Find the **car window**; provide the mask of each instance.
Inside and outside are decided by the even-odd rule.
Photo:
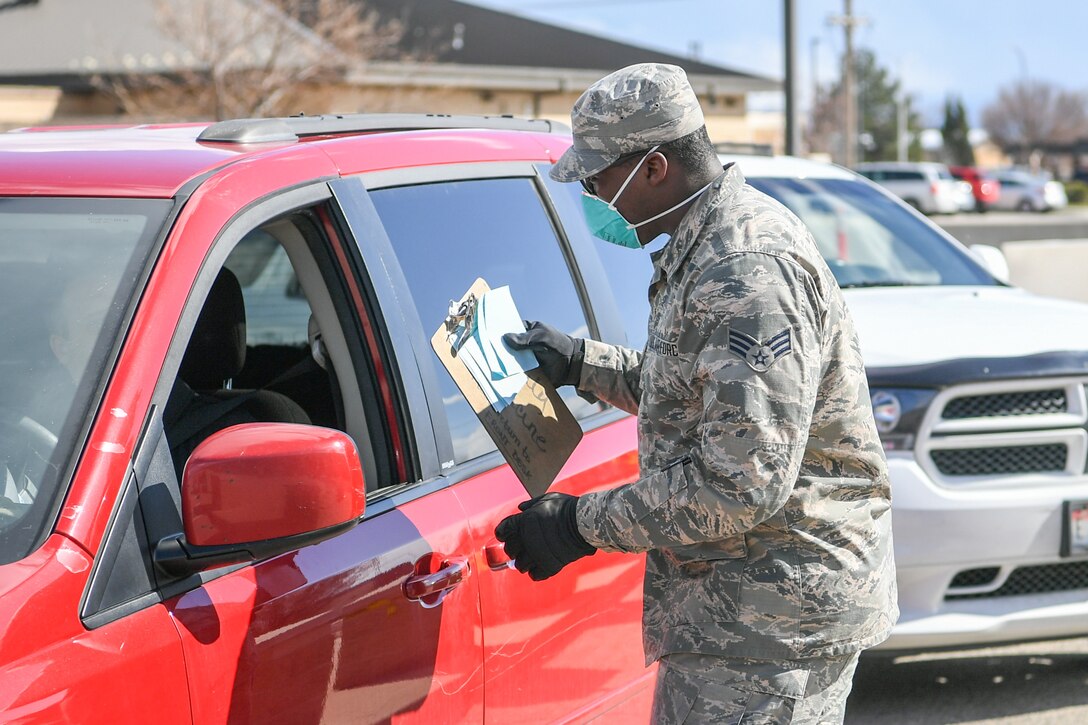
[[[565,219],[568,233],[572,233],[571,224],[577,223],[583,226],[583,234],[592,241],[603,266],[614,299],[622,320],[627,339],[627,347],[639,350],[643,349],[647,340],[649,309],[648,287],[654,271],[650,255],[639,250],[631,250],[602,240],[592,235],[582,215],[578,214],[576,219],[572,218]],[[582,188],[579,183],[554,184],[552,193],[566,193],[573,197],[578,209],[581,209]]]
[[[927,224],[866,183],[843,179],[748,178],[750,184],[780,201],[805,222],[841,286],[948,285],[990,285],[996,282],[965,253],[943,238]]]
[[[119,328],[152,241],[168,209],[170,202],[144,200],[0,199],[0,367],[0,565],[20,559],[40,540],[53,518],[63,485],[62,479],[89,414],[91,400],[100,383]]]
[[[251,346],[270,344],[303,346],[307,344],[307,325],[310,314],[310,308],[285,249],[266,231],[257,229],[246,236],[231,253],[226,265],[238,277],[245,303],[246,315],[247,344]]]
[[[524,319],[544,321],[571,335],[581,337],[589,335],[588,324],[566,260],[549,217],[532,178],[507,178],[448,182],[374,190],[369,192],[398,258],[427,337],[442,324],[452,299],[458,299],[480,276],[493,288],[508,285],[519,311]],[[493,443],[443,366],[434,359],[457,462],[462,462],[496,449]],[[560,391],[575,417],[583,417],[600,409],[579,398],[570,386]]]
[[[342,354],[338,366],[326,343],[345,338],[344,327],[336,319],[344,313],[325,307],[324,315],[316,315],[303,290],[287,247],[293,248],[304,269],[310,269],[309,285],[325,300],[330,293],[304,235],[314,227],[308,218],[301,216],[248,231],[236,244],[217,273],[185,352],[163,419],[178,477],[190,453],[212,433],[234,424],[253,422],[278,422],[314,424],[347,431],[364,441],[363,414],[352,416],[351,396],[345,396],[341,386],[353,383],[352,366]],[[367,486],[391,485],[400,481],[376,476],[374,466],[367,460]],[[316,347],[310,344],[311,331],[322,338]],[[239,328],[246,332],[243,340],[238,334]]]

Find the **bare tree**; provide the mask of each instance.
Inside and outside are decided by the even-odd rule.
[[[1070,92],[1043,81],[1025,79],[1004,87],[999,91],[998,98],[983,110],[983,124],[991,139],[1003,150],[1024,163],[1033,154],[1041,151],[1047,146],[1069,144],[1088,136],[1088,97],[1084,93]]]
[[[161,34],[177,48],[175,67],[164,72],[130,74],[98,79],[95,85],[116,97],[123,114],[146,119],[212,118],[217,119],[282,115],[298,112],[300,99],[309,91],[341,81],[350,69],[371,60],[396,59],[404,29],[399,20],[383,20],[361,0],[156,0],[156,21]]]

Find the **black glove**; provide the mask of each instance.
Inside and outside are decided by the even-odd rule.
[[[580,379],[584,352],[584,339],[571,337],[548,325],[537,321],[525,321],[527,331],[523,333],[508,333],[503,336],[504,342],[514,349],[529,349],[534,353],[544,374],[556,388],[565,385],[577,385]]]
[[[502,520],[495,529],[496,538],[505,543],[504,550],[515,562],[516,568],[536,581],[544,580],[558,573],[562,568],[576,560],[595,553],[597,548],[586,542],[578,530],[576,520],[577,496],[560,493],[549,493],[518,505],[523,513],[510,516]]]

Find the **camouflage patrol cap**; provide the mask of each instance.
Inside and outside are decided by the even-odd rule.
[[[551,178],[561,182],[572,182],[592,176],[616,162],[620,157],[678,139],[704,126],[704,117],[697,97],[683,69],[674,65],[643,63],[629,66],[614,72],[593,84],[577,100],[571,112],[573,143],[550,171]]]

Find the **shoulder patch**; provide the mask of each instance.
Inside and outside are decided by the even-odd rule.
[[[792,333],[790,328],[786,328],[764,341],[760,341],[753,337],[730,327],[728,334],[729,350],[746,362],[755,372],[765,372],[779,359],[792,352]]]

